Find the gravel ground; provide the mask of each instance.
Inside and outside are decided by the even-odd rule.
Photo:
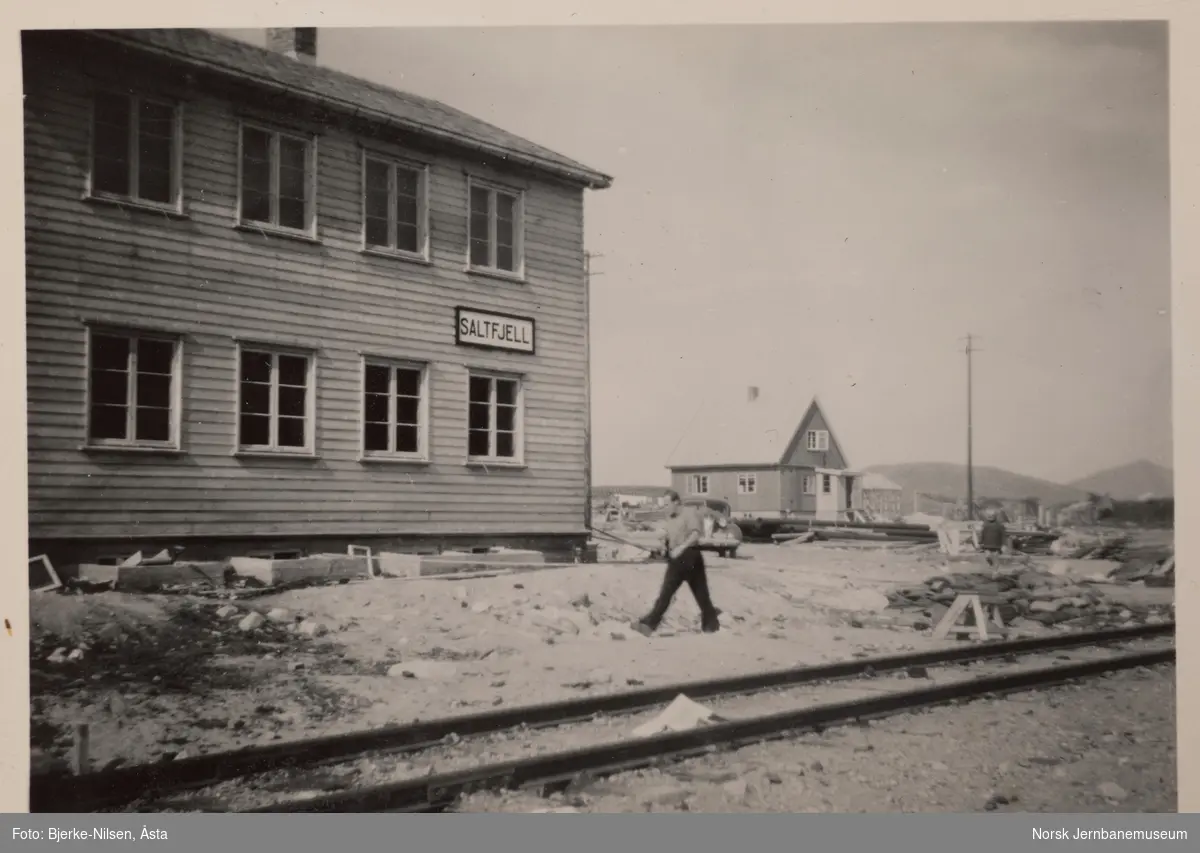
[[[370,755],[348,762],[311,769],[260,774],[154,802],[142,802],[132,805],[133,810],[240,810],[266,807],[275,802],[320,796],[329,793],[384,784],[464,769],[482,764],[514,760],[575,748],[629,741],[637,727],[659,715],[661,707],[643,713],[606,718],[549,729],[505,732],[461,741],[455,738],[435,749],[404,755]],[[967,680],[1016,669],[1018,665],[997,660],[962,666],[931,668],[913,678],[902,672],[872,678],[811,685],[785,690],[707,700],[702,703],[723,719],[743,718]],[[1153,640],[1125,644],[1115,649],[1082,648],[1020,658],[1019,669],[1032,669],[1170,646],[1169,641]]]
[[[1148,670],[1135,670],[1042,691],[901,716],[692,760],[662,771],[621,774],[549,800],[522,793],[480,794],[465,799],[459,812],[524,812],[547,810],[594,812],[676,811],[711,812],[955,812],[1006,811],[1045,813],[1172,813],[1176,808],[1175,667],[1163,666]]]

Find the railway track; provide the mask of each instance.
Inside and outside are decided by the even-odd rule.
[[[902,677],[932,669],[1000,662],[1008,667],[1024,658],[1083,648],[1097,649],[1169,637],[1175,628],[1170,624],[954,647],[944,650],[872,658],[652,688],[384,728],[336,736],[204,755],[169,763],[150,764],[70,777],[36,777],[31,780],[31,812],[86,812],[134,806],[139,810],[187,791],[253,784],[254,776],[300,774],[321,766],[344,765],[368,757],[396,760],[467,738],[481,739],[516,730],[523,738],[540,729],[558,728],[655,709],[683,693],[694,700],[735,700],[769,691],[787,691],[869,679],[875,684],[889,675]],[[438,811],[458,796],[480,788],[556,784],[564,774],[573,778],[582,772],[600,775],[682,755],[689,748],[709,749],[782,732],[904,710],[1011,689],[1026,689],[1130,666],[1146,666],[1173,661],[1173,647],[1049,667],[1034,674],[1008,672],[965,681],[747,718],[681,733],[585,749],[520,761],[379,785],[326,796],[303,798],[249,811]]]

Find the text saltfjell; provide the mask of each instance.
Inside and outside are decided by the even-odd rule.
[[[460,338],[466,339],[499,343],[507,343],[527,347],[531,345],[528,328],[514,323],[472,319],[467,317],[462,317],[459,321]]]

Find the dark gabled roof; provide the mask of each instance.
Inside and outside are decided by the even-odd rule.
[[[789,388],[782,394],[760,396],[751,402],[730,393],[715,393],[699,409],[668,459],[666,467],[670,469],[700,469],[714,467],[771,467],[786,464],[795,444],[816,413],[820,412],[830,435],[831,447],[837,445],[845,463],[845,451],[836,438],[816,396],[803,408],[797,407],[798,389]]]
[[[612,185],[611,177],[437,101],[395,90],[327,67],[311,65],[259,47],[201,29],[142,29],[138,30],[94,30],[90,34],[191,67],[241,78],[399,129],[517,163],[598,190]]]

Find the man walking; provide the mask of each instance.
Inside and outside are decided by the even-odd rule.
[[[650,636],[660,625],[676,593],[683,583],[687,583],[700,609],[702,630],[706,633],[713,633],[719,630],[718,611],[714,606],[710,597],[703,555],[698,545],[703,531],[703,521],[696,508],[683,506],[679,494],[671,490],[667,493],[668,515],[665,524],[665,534],[668,562],[659,596],[650,613],[633,624],[633,628],[645,636]]]

